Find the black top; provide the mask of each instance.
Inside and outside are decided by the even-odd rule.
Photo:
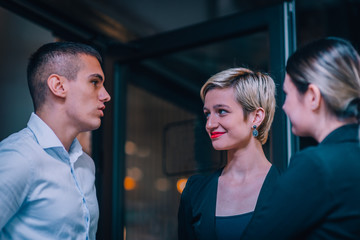
[[[278,179],[271,198],[261,207],[250,222],[241,239],[246,240],[253,239],[282,240],[307,239],[305,240],[320,239],[360,239],[360,150],[358,136],[358,125],[352,124],[338,128],[331,133],[316,147],[311,147],[294,155],[289,168]]]
[[[178,236],[180,240],[190,240],[195,239],[202,240],[216,240],[215,219],[216,204],[218,179],[223,169],[220,169],[209,176],[199,175],[195,175],[189,178],[185,188],[181,196],[181,198],[178,215]],[[264,202],[272,191],[273,183],[279,175],[279,172],[276,167],[272,166],[269,171],[265,179],[258,198],[254,213],[255,216],[257,210]]]
[[[250,221],[251,217],[253,216],[253,212],[244,213],[244,214],[229,216],[216,216],[216,231],[217,239],[222,240],[239,240],[239,236],[241,236],[246,227]]]

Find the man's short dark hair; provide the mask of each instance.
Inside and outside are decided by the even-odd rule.
[[[42,46],[30,57],[27,69],[27,76],[28,84],[34,107],[34,112],[45,102],[47,91],[47,79],[52,74],[57,74],[65,77],[70,80],[75,80],[82,64],[79,60],[79,55],[83,54],[95,57],[101,65],[102,61],[101,54],[91,46],[82,43],[66,42],[52,42],[54,43],[49,43]]]

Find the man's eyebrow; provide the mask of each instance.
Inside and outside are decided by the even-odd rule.
[[[92,74],[88,77],[91,78],[97,78],[101,80],[102,82],[103,80],[103,79],[102,75],[95,73],[96,74]]]

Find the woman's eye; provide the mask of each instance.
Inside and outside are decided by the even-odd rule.
[[[97,80],[94,80],[90,82],[95,86],[99,83],[98,82]]]
[[[226,114],[228,112],[226,110],[222,109],[221,109],[218,111],[220,115]]]
[[[204,112],[205,119],[206,117],[207,119],[210,115],[210,113],[208,112]]]

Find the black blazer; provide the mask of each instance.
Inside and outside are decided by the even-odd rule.
[[[215,216],[217,192],[218,179],[223,169],[220,169],[209,176],[197,175],[190,177],[182,194],[178,214],[178,232],[179,240],[191,240],[195,239],[204,240],[213,240],[217,239],[215,229]],[[266,177],[259,195],[255,209],[254,216],[255,216],[258,208],[264,201],[270,193],[274,181],[279,176],[279,172],[273,165],[270,169]]]
[[[258,210],[258,214],[252,218],[241,239],[265,240],[324,239],[360,239],[360,150],[358,136],[358,125],[352,124],[338,128],[331,133],[316,147],[308,148],[294,155],[289,168],[280,176],[270,199]]]

